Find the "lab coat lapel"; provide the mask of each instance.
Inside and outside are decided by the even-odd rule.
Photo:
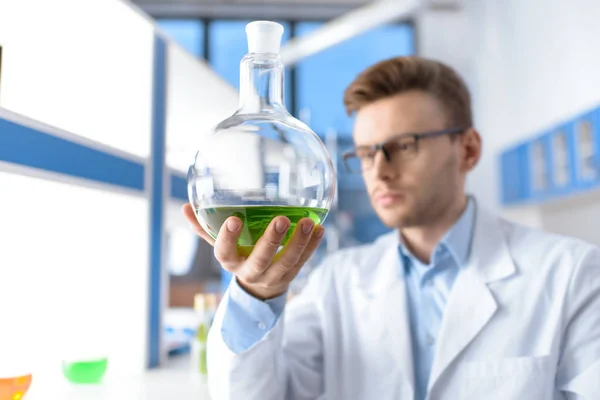
[[[373,313],[375,337],[380,337],[386,347],[386,351],[393,355],[394,362],[400,371],[405,383],[410,389],[411,396],[414,396],[414,379],[410,324],[408,305],[406,295],[405,284],[402,272],[402,267],[398,251],[399,233],[395,231],[382,240],[381,244],[374,249],[380,254],[372,254],[379,260],[375,265],[371,265],[359,279],[361,279],[359,286],[369,305],[369,311]]]
[[[386,342],[389,343],[389,350],[395,358],[399,366],[407,385],[411,388],[411,392],[414,393],[413,361],[409,315],[406,294],[405,283],[401,272],[402,268],[397,245],[387,250],[381,262],[381,269],[393,266],[393,272],[395,275],[390,275],[392,283],[387,290],[382,291],[381,296],[376,300],[379,304],[376,308],[383,311],[381,316],[384,326]],[[392,279],[394,276],[398,279]]]
[[[473,242],[470,256],[466,267],[462,269],[457,278],[448,300],[438,338],[435,357],[429,381],[429,390],[431,390],[443,373],[458,356],[481,331],[492,318],[498,308],[497,304],[487,284],[494,281],[508,277],[515,272],[515,267],[509,253],[504,232],[498,219],[483,208],[478,206]]]
[[[429,382],[430,390],[444,371],[449,367],[452,362],[468,345],[491,319],[497,309],[497,305],[488,288],[471,269],[466,269],[457,279],[449,299],[438,337],[436,351]]]

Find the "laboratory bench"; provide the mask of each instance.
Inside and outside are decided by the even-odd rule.
[[[209,400],[208,390],[205,382],[200,375],[191,372],[189,355],[181,355],[168,359],[161,368],[146,371],[137,375],[126,377],[118,376],[114,377],[107,374],[102,383],[94,385],[74,385],[59,376],[49,376],[45,377],[34,376],[30,390],[22,399],[27,400],[172,400]]]

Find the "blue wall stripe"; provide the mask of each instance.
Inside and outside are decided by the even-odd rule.
[[[165,163],[166,115],[166,42],[161,38],[155,35],[154,45],[152,120],[150,179],[151,179],[150,192],[150,277],[149,315],[148,367],[153,368],[159,366],[160,360],[161,321],[162,269],[164,226],[163,220],[164,216]]]
[[[0,117],[0,160],[21,165],[76,177],[138,190],[144,190],[144,165],[133,161],[56,136],[4,119]]]
[[[187,181],[186,177],[183,177],[178,174],[174,173],[171,176],[171,191],[170,196],[175,199],[182,200],[186,202],[188,201],[187,186]]]

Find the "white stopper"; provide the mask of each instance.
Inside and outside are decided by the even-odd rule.
[[[284,30],[283,26],[275,22],[267,21],[254,21],[246,25],[246,32],[247,36],[249,53],[273,53],[278,54],[280,49],[281,40]]]

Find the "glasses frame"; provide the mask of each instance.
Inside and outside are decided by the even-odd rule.
[[[415,141],[415,145],[418,151],[418,144],[420,140],[424,139],[437,137],[445,135],[453,135],[462,134],[470,128],[460,128],[456,127],[454,128],[449,128],[441,130],[432,131],[417,133],[405,133],[393,136],[393,137],[383,142],[377,144],[358,146],[351,150],[342,153],[342,158],[345,168],[348,173],[355,174],[361,173],[364,171],[353,172],[348,163],[348,159],[352,157],[357,157],[356,153],[358,149],[370,149],[373,153],[374,158],[378,151],[382,152],[387,162],[391,162],[391,157],[389,153],[385,148],[386,145],[392,142],[397,141],[403,138],[413,138]]]

